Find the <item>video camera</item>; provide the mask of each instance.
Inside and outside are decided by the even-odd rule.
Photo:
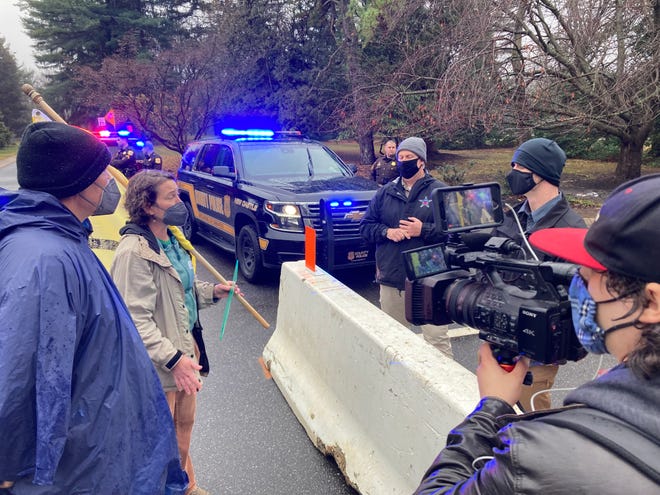
[[[574,334],[567,288],[577,267],[572,264],[518,259],[525,250],[510,239],[490,236],[491,229],[503,223],[503,210],[498,183],[479,184],[435,189],[432,194],[435,225],[448,235],[448,242],[403,252],[408,278],[406,282],[406,319],[415,324],[448,324],[453,321],[479,330],[479,337],[491,344],[499,359],[508,361],[519,354],[546,364],[578,360],[587,355]]]

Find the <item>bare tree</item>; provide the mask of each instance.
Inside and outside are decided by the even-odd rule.
[[[221,44],[215,42],[214,38],[206,38],[203,42],[189,41],[174,48],[154,55],[152,59],[148,60],[131,57],[111,57],[105,59],[100,70],[82,69],[79,76],[87,91],[89,103],[110,105],[137,124],[154,138],[170,149],[182,152],[189,141],[200,137],[212,125],[214,117],[221,111],[231,93],[232,81],[222,54]]]
[[[521,137],[534,128],[575,133],[577,129],[617,137],[620,142],[620,155],[615,174],[619,181],[640,176],[643,146],[660,114],[660,3],[638,0],[529,0],[522,2],[503,0],[494,2],[471,0],[474,15],[464,17],[453,30],[456,42],[450,65],[436,84],[436,109],[440,126],[450,130],[454,126],[483,122],[486,126],[505,125],[519,128]]]

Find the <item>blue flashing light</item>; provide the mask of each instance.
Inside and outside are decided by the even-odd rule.
[[[331,207],[334,208],[338,207],[339,206],[339,202],[337,201],[332,201],[330,204]]]
[[[118,131],[117,130],[117,134],[122,137],[126,137],[130,135],[130,131],[123,129]]]
[[[243,137],[235,139],[236,142],[255,141],[271,141],[274,139],[271,137]]]
[[[346,207],[348,207],[352,205],[352,201],[348,200],[344,201],[343,201],[342,205]]]
[[[274,131],[266,129],[242,129],[226,128],[221,130],[221,134],[229,137],[264,138],[272,138],[274,135]]]
[[[140,148],[144,147],[145,143],[143,142],[145,141],[139,140],[135,142],[135,145],[139,148]]]

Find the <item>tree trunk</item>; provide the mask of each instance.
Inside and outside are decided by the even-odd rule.
[[[620,153],[619,158],[615,172],[616,179],[623,182],[640,177],[641,171],[643,144],[646,136],[633,135],[632,139],[621,139],[620,146]]]
[[[363,164],[370,165],[376,160],[375,155],[373,141],[373,132],[370,128],[369,130],[359,136],[358,142],[360,149],[360,163]]]

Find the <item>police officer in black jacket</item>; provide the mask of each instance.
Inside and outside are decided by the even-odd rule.
[[[440,187],[447,187],[444,183],[430,176],[426,170],[427,153],[425,141],[418,137],[409,137],[401,142],[396,153],[399,177],[380,188],[372,200],[360,225],[361,235],[376,246],[376,280],[380,285],[380,301],[381,309],[405,326],[412,326],[405,318],[405,281],[406,275],[401,253],[407,250],[441,242],[445,237],[435,225],[433,216],[432,191]],[[422,332],[426,341],[448,356],[452,356],[451,344],[447,335],[447,326],[423,325]]]
[[[117,140],[117,145],[119,149],[112,159],[110,165],[111,165],[120,171],[128,178],[134,175],[138,170],[135,151],[129,147],[128,139],[125,137],[119,137]]]
[[[144,157],[142,163],[142,169],[147,169],[162,170],[162,157],[154,151],[154,144],[150,141],[146,141],[144,145],[143,150]]]

